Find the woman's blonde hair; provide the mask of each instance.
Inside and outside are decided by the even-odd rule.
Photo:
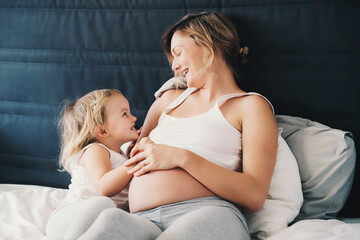
[[[195,14],[187,14],[178,22],[169,28],[162,37],[164,51],[171,65],[173,58],[171,51],[171,39],[176,31],[180,31],[186,35],[192,37],[198,45],[202,46],[206,51],[203,61],[204,65],[203,71],[209,68],[213,60],[215,49],[219,49],[225,61],[232,71],[236,80],[240,80],[240,65],[247,61],[248,48],[246,47],[241,48],[240,46],[238,34],[235,26],[222,12],[203,12]],[[179,73],[175,73],[176,76]]]
[[[89,144],[95,142],[96,131],[96,127],[105,123],[105,105],[110,97],[118,94],[123,95],[120,91],[113,89],[102,89],[93,91],[80,98],[74,102],[70,103],[66,103],[61,113],[58,125],[60,131],[61,143],[60,155],[59,160],[60,170],[69,172],[71,175],[70,164],[70,160],[73,155],[79,152],[83,148]]]

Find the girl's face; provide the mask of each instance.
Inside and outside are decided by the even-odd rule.
[[[201,82],[202,70],[204,66],[203,62],[203,58],[205,51],[203,47],[197,44],[193,38],[184,34],[180,31],[176,31],[173,36],[171,40],[171,52],[173,57],[172,68],[173,71],[178,73],[186,78],[188,87],[195,87],[199,88],[203,86],[205,82]]]
[[[135,128],[136,117],[132,115],[131,116],[129,104],[126,98],[119,94],[117,94],[110,97],[109,101],[105,105],[105,113],[106,119],[104,124],[104,128],[107,133],[109,137],[115,140],[119,143],[125,143],[137,139],[139,135],[137,130]]]

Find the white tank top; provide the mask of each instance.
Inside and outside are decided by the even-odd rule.
[[[237,93],[224,95],[218,98],[214,106],[206,112],[192,117],[183,118],[179,118],[168,115],[167,113],[178,106],[189,96],[193,93],[196,88],[188,88],[173,102],[165,109],[159,119],[157,127],[153,129],[149,136],[155,143],[161,144],[165,144],[189,150],[213,163],[232,170],[240,170],[241,150],[241,133],[228,122],[220,110],[220,106],[229,99],[237,97],[252,95],[258,95],[264,98],[270,105],[274,113],[274,110],[270,102],[260,94],[251,92],[247,93]]]
[[[75,202],[80,199],[86,199],[91,197],[100,196],[90,182],[88,176],[84,167],[79,165],[79,161],[81,157],[85,150],[94,145],[99,145],[105,148],[110,154],[110,160],[112,169],[116,168],[122,165],[127,159],[124,155],[111,150],[104,145],[99,143],[93,143],[88,145],[84,148],[78,153],[73,156],[70,161],[70,168],[72,177],[71,179],[71,183],[69,186],[69,191],[66,198],[65,197],[64,203],[71,203]],[[119,193],[111,198],[119,208],[128,209],[128,186]]]

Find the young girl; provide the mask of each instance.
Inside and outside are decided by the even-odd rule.
[[[128,209],[127,195],[128,191],[128,184],[132,177],[125,172],[129,169],[122,164],[127,160],[120,148],[124,143],[138,139],[138,133],[135,127],[136,116],[131,115],[128,101],[118,90],[108,89],[92,91],[75,102],[64,107],[59,125],[61,130],[61,143],[60,165],[63,169],[71,174],[71,182],[67,196],[61,205],[56,208],[49,218],[46,230],[47,235],[56,239],[76,239],[84,233],[105,209],[119,207],[126,210]]]

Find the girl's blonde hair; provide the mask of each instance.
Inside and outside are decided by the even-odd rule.
[[[122,95],[122,93],[115,89],[103,89],[93,91],[80,98],[76,101],[71,103],[66,103],[62,111],[60,119],[58,124],[60,132],[61,142],[61,148],[59,160],[60,170],[69,172],[71,175],[70,164],[70,160],[73,155],[79,152],[83,148],[89,144],[95,142],[96,131],[96,127],[105,123],[105,105],[110,97],[118,94]]]
[[[246,47],[241,48],[240,46],[238,34],[235,26],[222,12],[202,12],[195,14],[187,14],[182,19],[167,30],[162,38],[164,51],[171,65],[172,64],[173,58],[171,51],[171,40],[175,32],[179,30],[180,31],[188,36],[192,37],[198,45],[202,46],[207,51],[203,59],[204,67],[202,72],[209,68],[214,58],[214,53],[215,49],[219,49],[225,61],[232,71],[236,80],[240,80],[240,65],[247,61],[248,48]],[[175,73],[176,76],[179,73]]]

